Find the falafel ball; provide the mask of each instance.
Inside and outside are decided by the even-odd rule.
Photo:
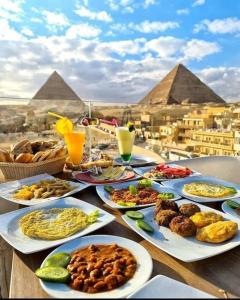
[[[169,225],[169,224],[174,217],[178,216],[178,213],[175,211],[171,210],[167,209],[169,210],[162,210],[157,213],[155,217],[155,219],[158,224],[158,225],[168,227]]]
[[[196,234],[197,227],[196,226],[188,217],[184,216],[178,216],[174,218],[171,221],[169,226],[171,230],[172,231],[184,237],[188,237],[192,236]]]
[[[172,210],[177,212],[179,211],[178,206],[175,201],[172,200],[158,199],[156,203],[155,212],[155,216],[159,211],[166,210]]]
[[[184,215],[185,216],[189,217],[195,214],[196,213],[201,211],[199,207],[195,204],[191,203],[186,203],[188,204],[182,204],[179,208],[180,213]]]

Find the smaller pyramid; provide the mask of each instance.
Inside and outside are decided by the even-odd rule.
[[[152,104],[164,104],[162,105],[171,104],[195,103],[197,104],[213,102],[216,103],[225,103],[225,101],[195,75],[183,65],[179,64],[174,68],[140,101],[139,104],[151,105]]]
[[[32,99],[43,100],[81,100],[78,96],[72,89],[56,71],[54,71],[43,85],[37,92]]]

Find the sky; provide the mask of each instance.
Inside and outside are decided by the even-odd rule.
[[[69,0],[65,1],[57,0],[0,0],[0,97],[10,97],[31,98],[55,69],[77,93],[84,100],[93,100],[110,102],[137,103],[178,63],[182,63],[213,89],[217,93],[227,101],[240,101],[240,0]]]

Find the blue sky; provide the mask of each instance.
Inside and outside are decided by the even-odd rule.
[[[240,0],[234,0],[70,0],[66,1],[56,0],[0,0],[0,60],[1,64],[0,85],[0,96],[32,97],[36,91],[53,71],[57,70],[64,78],[83,99],[93,99],[112,102],[137,102],[178,63],[183,63],[214,89],[220,96],[229,101],[240,101]]]

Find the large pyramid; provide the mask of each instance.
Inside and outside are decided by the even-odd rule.
[[[226,102],[211,89],[205,84],[195,75],[183,65],[180,64],[175,67],[141,100],[138,104],[172,104],[193,103],[197,103],[197,104],[213,102],[216,103],[224,103]]]
[[[34,96],[30,102],[30,105],[37,107],[42,110],[56,109],[59,111],[75,111],[81,112],[85,109],[85,105],[80,98],[64,80],[55,70],[47,80],[37,92]]]

